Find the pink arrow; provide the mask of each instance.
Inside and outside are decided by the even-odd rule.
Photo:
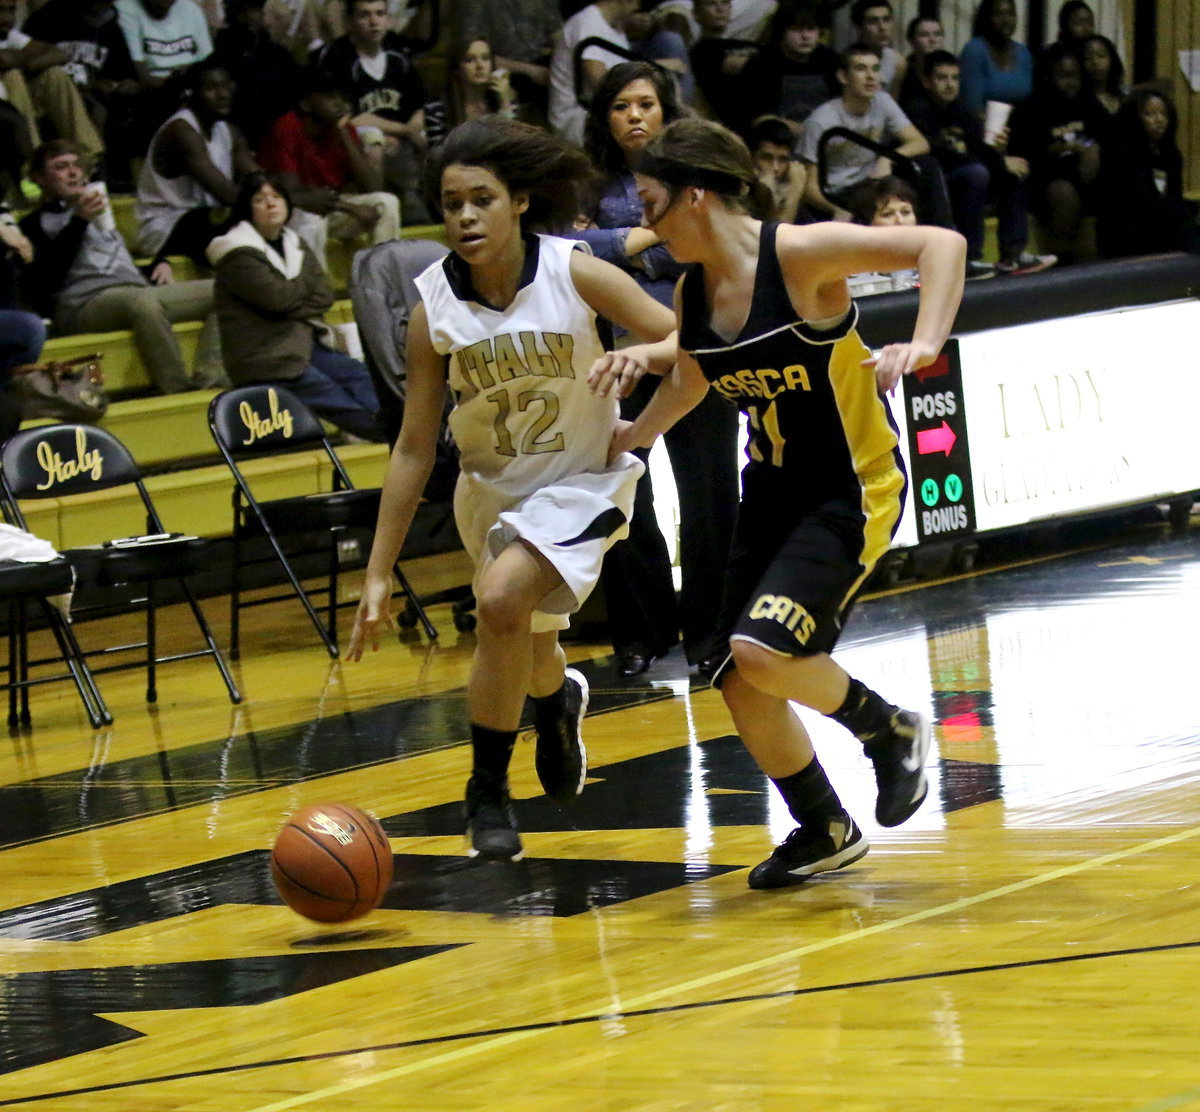
[[[943,452],[948,457],[955,443],[957,438],[951,427],[944,420],[939,428],[918,431],[917,436],[918,453],[922,455]]]

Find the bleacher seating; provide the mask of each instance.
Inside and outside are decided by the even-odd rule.
[[[41,357],[49,362],[102,351],[105,385],[113,400],[101,424],[120,437],[148,474],[147,485],[170,528],[215,538],[229,534],[232,482],[227,468],[219,462],[207,425],[207,406],[216,391],[200,390],[165,396],[156,394],[128,331],[54,337],[47,341]],[[113,534],[143,531],[141,503],[120,490],[98,494],[90,502],[74,506],[68,519],[53,498],[27,506],[30,529],[59,548],[72,546],[93,513],[102,516]],[[263,463],[264,479],[269,474],[274,496],[284,497],[312,487],[312,470],[323,466],[315,453]],[[338,451],[356,485],[380,486],[387,463],[387,446],[372,444],[346,444]],[[332,325],[354,322],[350,300],[345,296],[353,253],[369,241],[360,243],[330,243],[329,261],[332,284],[341,297],[324,317]],[[135,240],[132,196],[117,195],[111,199],[118,227],[130,244]],[[191,364],[201,327],[199,321],[173,325],[186,361]],[[171,257],[177,281],[206,276],[189,259]],[[405,227],[404,236],[443,239],[442,226]]]

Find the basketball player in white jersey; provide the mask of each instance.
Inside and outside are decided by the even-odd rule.
[[[528,227],[565,227],[580,209],[580,190],[593,171],[583,152],[547,132],[500,118],[483,118],[457,127],[433,154],[450,252],[416,279],[421,296],[408,329],[408,387],[402,427],[390,462],[363,593],[346,656],[357,660],[368,642],[377,649],[379,627],[390,624],[391,573],[430,472],[447,383],[456,397],[449,423],[461,453],[462,471],[455,494],[455,523],[475,566],[477,643],[468,691],[474,765],[465,796],[471,856],[516,861],[523,853],[509,794],[507,772],[526,695],[533,696],[539,778],[548,796],[565,803],[581,792],[588,764],[579,729],[589,697],[585,678],[566,664],[557,636],[597,583],[604,552],[627,533],[641,461],[627,453],[607,462],[621,394],[632,388],[653,360],[674,352],[674,315],[643,292],[629,275],[581,250],[579,242],[529,233]],[[610,356],[602,390],[589,391],[588,373],[604,352],[596,317],[617,323],[651,343],[650,355]]]

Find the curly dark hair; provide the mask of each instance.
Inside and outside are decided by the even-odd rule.
[[[485,116],[459,124],[429,156],[426,167],[426,194],[439,210],[442,174],[446,167],[454,164],[484,167],[496,176],[511,193],[523,192],[529,195],[529,207],[522,216],[522,226],[527,230],[557,231],[568,227],[581,210],[584,197],[589,193],[595,172],[586,154],[568,141],[538,127],[495,116]]]

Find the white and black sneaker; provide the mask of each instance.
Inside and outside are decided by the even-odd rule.
[[[752,869],[748,878],[749,887],[756,889],[771,889],[801,884],[816,874],[833,871],[849,866],[863,857],[869,850],[868,840],[849,815],[844,812],[841,816],[830,820],[827,832],[810,832],[798,827],[774,850],[769,858]]]
[[[586,679],[577,669],[567,668],[564,674],[564,711],[551,725],[540,723],[537,728],[535,768],[545,794],[559,804],[571,802],[582,792],[587,773],[587,755],[582,736],[582,723],[589,703],[589,687]]]
[[[890,731],[881,738],[864,746],[865,752],[874,765],[877,788],[876,819],[882,827],[899,826],[914,814],[926,797],[929,789],[924,767],[931,743],[931,730],[929,720],[917,712],[898,710],[893,716]]]
[[[506,782],[498,786],[474,774],[467,782],[465,806],[469,856],[498,861],[518,861],[524,854]]]

